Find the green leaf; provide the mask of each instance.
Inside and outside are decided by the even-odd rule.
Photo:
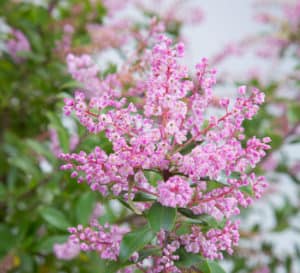
[[[24,171],[27,175],[31,175],[36,178],[37,178],[41,175],[40,174],[39,170],[36,165],[33,161],[32,158],[25,158],[25,156],[23,154],[18,157],[14,157],[13,160],[12,158],[10,164],[15,166]]]
[[[53,127],[56,131],[58,136],[59,142],[60,145],[64,153],[70,152],[69,151],[69,146],[70,136],[67,129],[63,126],[59,117],[53,113],[52,112],[48,112],[47,115],[49,119],[51,124],[50,127]]]
[[[139,252],[139,259],[137,260],[142,261],[146,258],[153,255],[156,256],[160,256],[162,255],[161,251],[163,251],[159,248],[155,247],[154,248],[144,249]]]
[[[132,207],[125,201],[120,197],[117,197],[117,199],[123,206],[132,211],[134,211]]]
[[[119,263],[118,263],[114,261],[109,261],[105,263],[105,271],[102,272],[109,273],[114,273],[118,272],[118,270],[122,269],[122,268],[127,266],[131,264],[131,262]]]
[[[180,258],[179,259],[176,263],[176,265],[182,267],[186,267],[188,268],[192,266],[199,266],[202,262],[203,264],[203,258],[199,255],[192,253],[187,253],[185,249],[183,248],[181,248],[175,253],[178,254]]]
[[[216,229],[220,229],[224,228],[224,227],[226,223],[226,219],[224,218],[223,217],[222,221],[217,221],[214,217],[207,215],[201,215],[201,216],[195,219],[187,219],[187,222],[190,223],[196,224],[200,224],[207,227]]]
[[[158,181],[163,180],[163,178],[161,174],[154,171],[148,170],[144,170],[144,174],[147,179],[151,185],[156,186]]]
[[[49,149],[46,148],[46,146],[39,142],[31,139],[27,139],[26,142],[27,146],[34,151],[39,155],[43,155],[44,156],[51,161],[54,160],[53,152],[52,154]]]
[[[83,224],[81,225],[86,225],[89,223],[89,219],[90,217],[96,201],[95,194],[94,192],[85,192],[79,199],[76,205],[76,214],[77,222]]]
[[[0,249],[0,258],[8,252],[15,244],[16,238],[13,234],[10,227],[3,224],[1,224],[0,227],[0,236],[1,240]]]
[[[249,195],[249,196],[253,196],[254,193],[251,185],[246,185],[248,186],[243,186],[239,188],[240,191]]]
[[[170,231],[173,229],[176,219],[177,210],[176,208],[166,207],[157,202],[155,202],[152,206],[147,214],[147,218],[151,227],[153,231],[158,232],[162,229]]]
[[[116,73],[117,71],[117,66],[115,64],[111,63],[109,63],[107,68],[103,71],[103,76],[105,79],[107,75]]]
[[[216,262],[214,261],[207,260],[201,264],[199,268],[203,273],[226,273],[222,267]]]
[[[30,51],[22,51],[17,53],[17,56],[22,57],[26,59],[30,59],[38,63],[45,61],[45,59],[43,55],[39,54],[35,54],[34,52]]]
[[[276,149],[280,148],[283,143],[283,137],[280,135],[276,133],[272,132],[268,130],[269,131],[266,131],[265,135],[269,136],[272,140],[272,142],[270,144],[272,148],[272,149]]]
[[[195,214],[189,209],[183,208],[178,208],[178,212],[179,212],[183,215],[189,218],[196,218],[199,216]]]
[[[155,234],[151,228],[147,225],[139,229],[126,234],[123,238],[121,243],[120,252],[119,258],[121,262],[123,262],[127,261],[134,252],[143,249],[143,247],[149,243],[154,238]]]
[[[207,183],[207,190],[205,191],[209,192],[213,190],[218,188],[222,188],[228,186],[228,184],[225,184],[219,181],[213,180],[209,180]]]
[[[290,105],[288,109],[288,117],[289,121],[293,124],[295,124],[300,121],[300,104],[296,103],[294,103]]]
[[[187,223],[186,221],[180,224],[182,225],[178,226],[180,227],[176,229],[176,234],[178,235],[182,235],[188,233],[190,233],[191,229],[191,223]]]
[[[48,207],[49,208],[44,208],[40,210],[41,217],[47,222],[51,225],[59,229],[64,230],[71,226],[71,225],[62,212],[54,208]]]
[[[60,86],[61,91],[62,90],[67,89],[69,90],[69,89],[73,90],[71,89],[83,88],[83,84],[78,82],[74,80],[71,80],[67,82]]]
[[[134,198],[133,201],[141,202],[142,200],[142,202],[149,201],[153,201],[157,198],[153,195],[148,194],[141,192],[137,192],[139,193],[136,193]]]
[[[204,226],[208,226],[212,228],[223,228],[226,222],[226,221],[225,217],[222,221],[218,221],[213,217],[209,215],[205,214],[198,215],[194,214],[191,210],[184,208],[178,208],[178,212],[187,217],[186,222],[189,223],[199,224]]]

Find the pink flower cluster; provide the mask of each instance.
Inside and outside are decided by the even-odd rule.
[[[159,185],[158,186],[158,201],[163,205],[171,207],[184,207],[188,204],[191,199],[193,192],[192,188],[190,186],[186,181],[186,180],[179,176],[173,176],[166,181],[167,182],[160,181]]]
[[[81,224],[75,228],[76,227],[69,228],[69,232],[72,234],[69,239],[70,243],[75,245],[79,245],[80,249],[81,250],[86,252],[91,251],[97,252],[102,259],[116,260],[119,254],[120,245],[123,235],[129,232],[129,229],[126,227],[121,227],[114,225],[105,224],[104,226],[100,225],[97,221],[91,221],[91,227],[84,228]]]
[[[83,55],[79,57],[72,55],[74,54],[69,54],[67,57],[68,72],[72,75],[73,79],[74,79],[83,85],[87,94],[91,92],[95,92],[100,91],[100,87],[101,87],[100,81],[98,77],[99,73],[99,69],[93,62],[90,56],[88,55]]]
[[[53,245],[53,250],[57,258],[63,260],[70,260],[74,258],[79,255],[80,251],[80,247],[79,243],[72,241],[74,240],[69,239],[68,241],[62,244],[57,243]]]
[[[197,253],[202,253],[203,256],[212,259],[222,259],[223,257],[222,251],[226,251],[230,256],[233,252],[232,247],[238,245],[239,237],[238,226],[239,228],[239,222],[231,223],[231,221],[228,221],[223,229],[210,229],[205,235],[198,226],[193,226],[190,234],[187,234],[180,237],[180,240],[182,244],[188,252]]]
[[[162,249],[162,253],[161,257],[155,257],[154,260],[154,264],[153,271],[154,273],[165,272],[163,271],[169,272],[180,273],[181,271],[177,267],[174,262],[178,260],[180,257],[174,253],[179,249],[180,245],[180,243],[178,239],[174,239],[171,243],[168,243],[168,234],[163,230],[161,230],[157,235],[157,243]]]
[[[232,254],[232,247],[238,243],[238,222],[233,223],[229,218],[239,213],[239,206],[248,206],[254,199],[259,197],[266,185],[263,177],[254,175],[251,171],[266,153],[269,148],[270,137],[259,139],[255,137],[245,140],[243,121],[252,119],[264,101],[264,94],[254,88],[250,90],[243,86],[238,89],[238,98],[232,102],[226,98],[219,100],[218,110],[223,114],[208,115],[207,110],[214,107],[213,88],[216,83],[216,70],[209,68],[208,60],[204,59],[196,66],[196,74],[192,79],[187,68],[178,61],[184,54],[184,45],[180,43],[173,45],[171,40],[164,35],[160,35],[151,51],[146,51],[143,68],[140,72],[140,81],[133,82],[131,88],[138,91],[131,97],[123,96],[123,86],[117,79],[115,74],[101,80],[96,77],[96,69],[90,58],[70,56],[68,60],[69,69],[72,75],[84,85],[82,90],[75,93],[75,97],[65,99],[64,111],[68,116],[73,112],[90,133],[104,132],[114,149],[110,154],[97,146],[89,155],[85,152],[66,154],[61,154],[60,158],[66,162],[62,167],[63,170],[72,170],[71,176],[80,182],[87,182],[93,191],[99,191],[103,196],[118,197],[141,211],[149,208],[149,203],[134,201],[135,193],[145,193],[150,195],[164,206],[187,209],[196,215],[208,214],[218,221],[225,221],[224,228],[203,231],[197,224],[192,224],[189,232],[179,237],[175,234],[162,248],[163,258],[153,256],[154,266],[153,272],[162,272],[164,268],[171,272],[178,272],[173,262],[177,259],[176,250],[183,246],[187,252],[199,253],[210,259],[222,259],[222,251]],[[116,229],[112,232],[99,225],[93,225],[97,230],[81,227],[70,230],[75,243],[81,242],[81,249],[98,251],[103,259],[117,259],[121,238],[125,231]],[[161,179],[157,183],[147,179],[146,172],[150,171],[160,174]],[[85,90],[90,92],[94,87],[95,91],[89,100]],[[135,97],[139,101],[137,104],[133,103]]]
[[[65,260],[69,260],[74,258],[82,251],[88,252],[89,251],[95,251],[99,254],[102,259],[106,259],[115,260],[119,254],[120,242],[122,238],[125,233],[129,232],[129,229],[126,227],[118,227],[120,226],[106,224],[103,226],[98,223],[98,219],[103,215],[104,211],[103,206],[99,203],[97,203],[90,217],[90,223],[91,227],[84,228],[81,224],[76,227],[69,228],[69,232],[72,234],[66,242],[61,244],[56,243],[53,248],[55,254],[57,258]]]
[[[20,62],[25,59],[18,55],[21,52],[27,52],[31,51],[31,47],[29,42],[25,35],[21,31],[16,29],[12,29],[11,33],[11,37],[6,41],[6,47],[8,52],[11,56],[18,64]]]

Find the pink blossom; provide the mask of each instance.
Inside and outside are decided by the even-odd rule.
[[[215,218],[218,222],[226,220],[226,227],[204,231],[197,225],[192,225],[191,232],[179,236],[173,232],[171,241],[164,239],[163,231],[157,235],[158,243],[162,245],[162,257],[152,256],[153,272],[160,272],[165,269],[174,272],[180,272],[174,264],[178,257],[173,253],[180,247],[184,246],[186,251],[200,254],[210,259],[218,259],[223,257],[222,252],[232,253],[232,248],[239,241],[238,222],[233,223],[230,219],[240,213],[240,207],[247,207],[264,192],[266,185],[264,176],[257,176],[251,171],[266,154],[266,150],[270,149],[269,137],[261,139],[254,137],[246,139],[242,122],[253,119],[264,100],[264,94],[255,88],[240,87],[237,91],[237,98],[233,101],[226,99],[221,100],[221,114],[208,115],[207,110],[214,105],[213,89],[216,83],[216,70],[209,67],[208,59],[204,58],[197,64],[195,76],[191,77],[187,67],[179,62],[185,51],[182,43],[175,45],[166,35],[158,35],[156,44],[139,59],[143,65],[131,87],[130,99],[118,77],[118,72],[101,79],[97,76],[99,70],[88,56],[79,57],[69,56],[69,69],[74,78],[82,83],[82,88],[76,91],[74,97],[66,99],[64,110],[67,115],[74,113],[78,120],[92,134],[103,132],[112,145],[112,152],[108,153],[96,146],[90,153],[83,152],[67,154],[61,153],[60,158],[66,163],[60,168],[72,171],[71,176],[77,179],[78,183],[86,182],[93,191],[98,191],[104,196],[115,196],[129,203],[134,211],[147,210],[153,202],[139,202],[134,200],[137,193],[146,193],[164,206],[186,208],[197,216],[206,214]],[[72,238],[80,244],[82,251],[97,251],[103,259],[116,260],[119,253],[120,241],[125,231],[118,231],[117,226],[104,226],[96,225],[91,228],[84,228],[71,229]],[[155,184],[145,175],[149,171],[154,172],[163,177]],[[139,103],[128,102],[132,97],[138,99]],[[211,188],[216,182],[220,186]]]
[[[178,206],[180,207],[184,207],[188,204],[191,199],[193,191],[186,180],[179,176],[173,176],[165,182],[159,182],[158,187],[158,200],[161,204],[165,206],[174,207]]]
[[[74,258],[79,255],[80,251],[80,247],[79,244],[69,239],[68,241],[62,244],[56,243],[55,245],[54,243],[53,249],[55,254],[58,259],[66,260],[70,260]]]
[[[130,230],[124,227],[120,227],[113,225],[106,224],[102,227],[95,219],[91,223],[91,227],[84,228],[80,225],[75,228],[69,228],[69,232],[72,234],[69,240],[74,244],[79,246],[81,250],[86,252],[93,251],[97,252],[102,259],[116,260],[118,256],[120,247],[120,243],[123,236],[125,234]]]
[[[184,235],[180,238],[182,244],[185,245],[185,249],[189,252],[196,253],[202,253],[203,256],[212,259],[222,259],[223,257],[222,251],[225,251],[231,255],[233,252],[232,246],[236,246],[238,244],[239,236],[238,228],[239,224],[238,222],[234,223],[228,221],[223,229],[213,229],[209,230],[205,235],[198,226],[193,226],[190,234]]]

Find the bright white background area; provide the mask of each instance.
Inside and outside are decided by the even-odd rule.
[[[239,40],[260,30],[260,26],[253,19],[254,11],[253,6],[254,0],[194,0],[193,3],[198,4],[204,10],[204,18],[203,23],[195,27],[189,27],[185,29],[185,34],[189,42],[188,55],[187,57],[192,64],[202,57],[209,57],[218,52],[226,45],[230,42]]]

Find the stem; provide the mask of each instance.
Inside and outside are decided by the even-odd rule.
[[[158,194],[148,190],[140,187],[136,185],[134,187],[139,191],[141,191],[145,193],[153,195],[157,197],[158,197]]]

